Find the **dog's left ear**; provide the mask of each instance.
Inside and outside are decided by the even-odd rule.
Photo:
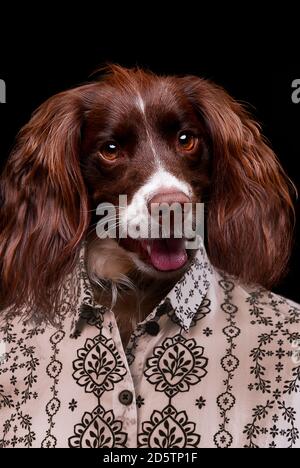
[[[235,276],[246,283],[255,283],[270,287],[278,281],[285,271],[291,248],[294,219],[294,211],[291,196],[295,188],[284,172],[274,153],[265,142],[258,125],[241,105],[235,101],[221,88],[208,81],[194,77],[186,77],[181,79],[184,92],[205,123],[209,135],[213,156],[213,174],[210,200],[208,204],[207,234],[210,259],[215,266]]]

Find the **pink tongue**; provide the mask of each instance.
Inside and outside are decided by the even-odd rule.
[[[151,252],[150,256],[153,266],[157,269],[162,271],[175,270],[180,268],[186,263],[187,259],[187,254],[185,248],[183,239],[163,239],[161,240],[153,240],[151,243]]]

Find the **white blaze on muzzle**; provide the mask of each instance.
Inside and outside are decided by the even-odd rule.
[[[141,237],[147,238],[149,234],[150,216],[148,208],[149,201],[155,194],[164,190],[172,189],[175,192],[181,192],[189,198],[192,198],[192,187],[187,183],[179,179],[169,172],[163,169],[159,169],[153,174],[143,186],[139,188],[132,198],[131,202],[120,211],[120,226],[123,230],[127,229],[128,233],[132,232],[139,231]]]

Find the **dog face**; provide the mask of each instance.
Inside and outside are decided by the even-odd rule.
[[[138,232],[138,239],[128,236],[124,239],[117,238],[116,242],[125,250],[139,269],[152,275],[160,276],[186,268],[194,252],[186,248],[185,237],[176,238],[172,235],[175,225],[171,226],[170,236],[153,238],[149,232],[152,205],[161,203],[185,205],[190,203],[190,207],[200,201],[210,182],[210,160],[208,147],[209,143],[203,120],[186,93],[180,79],[161,78],[151,75],[142,75],[139,80],[135,80],[123,71],[122,84],[111,81],[103,83],[91,110],[86,112],[81,151],[81,164],[86,185],[89,189],[90,202],[93,210],[101,203],[106,202],[118,205],[118,197],[122,194],[127,195],[127,206],[118,210],[118,225],[128,232]],[[192,217],[194,212],[191,207],[190,213],[184,215]],[[185,231],[185,236],[193,234]]]
[[[21,307],[25,304],[47,316],[59,302],[64,277],[73,271],[82,242],[94,228],[96,206],[103,202],[117,204],[119,195],[127,195],[128,207],[118,211],[118,224],[143,230],[155,204],[176,202],[181,206],[189,202],[206,201],[206,229],[208,254],[213,265],[245,283],[256,283],[270,287],[282,276],[289,257],[293,230],[293,206],[291,195],[294,189],[273,152],[263,139],[259,127],[240,104],[233,100],[224,90],[208,81],[197,77],[159,77],[139,69],[129,70],[113,65],[101,80],[56,95],[43,104],[20,133],[1,179],[0,238],[1,303],[3,307]],[[162,276],[181,271],[189,265],[190,256],[186,251],[183,239],[176,239],[172,232],[169,239],[117,239],[113,243],[144,272]]]

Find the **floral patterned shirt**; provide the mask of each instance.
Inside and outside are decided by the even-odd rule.
[[[84,251],[80,257],[77,269],[65,286],[64,314],[59,326],[39,325],[15,318],[0,324],[0,447],[75,447],[102,448],[121,447],[174,448],[207,447],[300,447],[300,309],[298,305],[261,288],[244,287],[211,266],[204,248],[200,248],[189,270],[145,320],[137,326],[126,349],[124,350],[113,312],[95,302],[84,264]]]

